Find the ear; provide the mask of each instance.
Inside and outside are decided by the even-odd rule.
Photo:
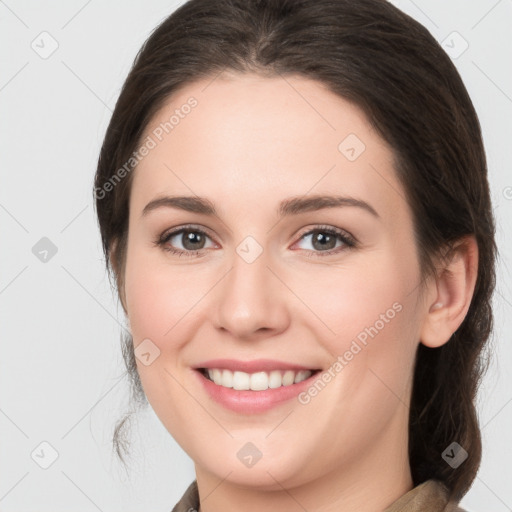
[[[426,305],[427,310],[420,336],[421,344],[431,348],[437,348],[448,342],[453,334],[463,322],[471,303],[478,273],[478,247],[474,236],[466,236],[456,242],[447,259],[442,264],[434,283]]]

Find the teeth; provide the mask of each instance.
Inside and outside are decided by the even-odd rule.
[[[267,373],[263,372],[259,372],[251,374],[250,379],[250,389],[254,391],[263,390],[268,389],[269,377]],[[246,373],[242,375],[247,375]]]
[[[269,388],[275,389],[276,388],[281,387],[282,383],[281,371],[271,371],[269,375]]]
[[[214,383],[221,386],[238,390],[247,390],[260,391],[278,388],[282,386],[289,386],[295,383],[298,383],[308,378],[312,375],[312,371],[308,370],[301,370],[297,371],[287,370],[276,370],[269,372],[257,372],[251,374],[239,371],[232,372],[226,369],[207,369],[208,376]]]
[[[238,390],[249,390],[250,388],[250,375],[246,373],[235,371],[233,374],[233,389]],[[222,382],[218,384],[222,385]]]
[[[223,370],[222,373],[222,378],[221,382],[223,386],[231,388],[232,386],[233,388],[233,374],[231,371],[227,370]]]
[[[213,382],[214,380],[215,384],[220,385],[222,381],[222,374],[221,370],[217,369],[214,369],[213,372]]]

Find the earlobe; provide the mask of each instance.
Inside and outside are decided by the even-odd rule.
[[[453,334],[463,322],[471,303],[476,283],[478,268],[478,247],[474,236],[467,236],[458,241],[450,252],[450,256],[441,263],[441,267],[433,285],[433,298],[426,305],[426,311],[420,337],[421,343],[431,348],[437,348],[448,342]]]

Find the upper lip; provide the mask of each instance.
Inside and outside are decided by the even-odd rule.
[[[247,373],[252,373],[264,371],[269,372],[275,370],[292,370],[296,371],[303,370],[312,370],[313,368],[277,360],[263,359],[259,359],[250,361],[246,361],[229,359],[215,359],[202,362],[195,366],[196,369],[210,368],[211,369],[226,369],[232,371],[239,371]]]

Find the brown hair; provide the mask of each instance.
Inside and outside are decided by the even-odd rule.
[[[420,344],[416,356],[409,425],[409,456],[414,485],[435,477],[448,487],[451,499],[460,500],[474,480],[481,461],[481,438],[475,407],[477,388],[487,365],[483,350],[492,330],[491,296],[495,286],[495,230],[487,178],[487,169],[479,122],[468,93],[453,63],[426,28],[384,0],[191,0],[180,7],[158,26],[140,50],[120,94],[102,146],[95,179],[95,199],[108,275],[113,270],[122,301],[130,190],[133,172],[109,187],[114,173],[128,162],[151,118],[172,94],[193,81],[214,76],[224,70],[256,73],[268,77],[292,74],[319,81],[335,93],[361,107],[376,130],[393,148],[397,173],[413,213],[417,246],[424,277],[435,273],[434,258],[466,234],[475,236],[479,255],[477,283],[468,314],[448,343],[434,350]],[[123,351],[136,403],[144,404],[144,395],[136,367],[131,339],[128,335],[124,340]],[[442,452],[455,440],[469,453],[468,459],[455,470],[442,459]],[[115,427],[114,444],[121,458],[125,446],[121,433],[127,416]],[[112,252],[114,265],[112,270],[108,259]]]

